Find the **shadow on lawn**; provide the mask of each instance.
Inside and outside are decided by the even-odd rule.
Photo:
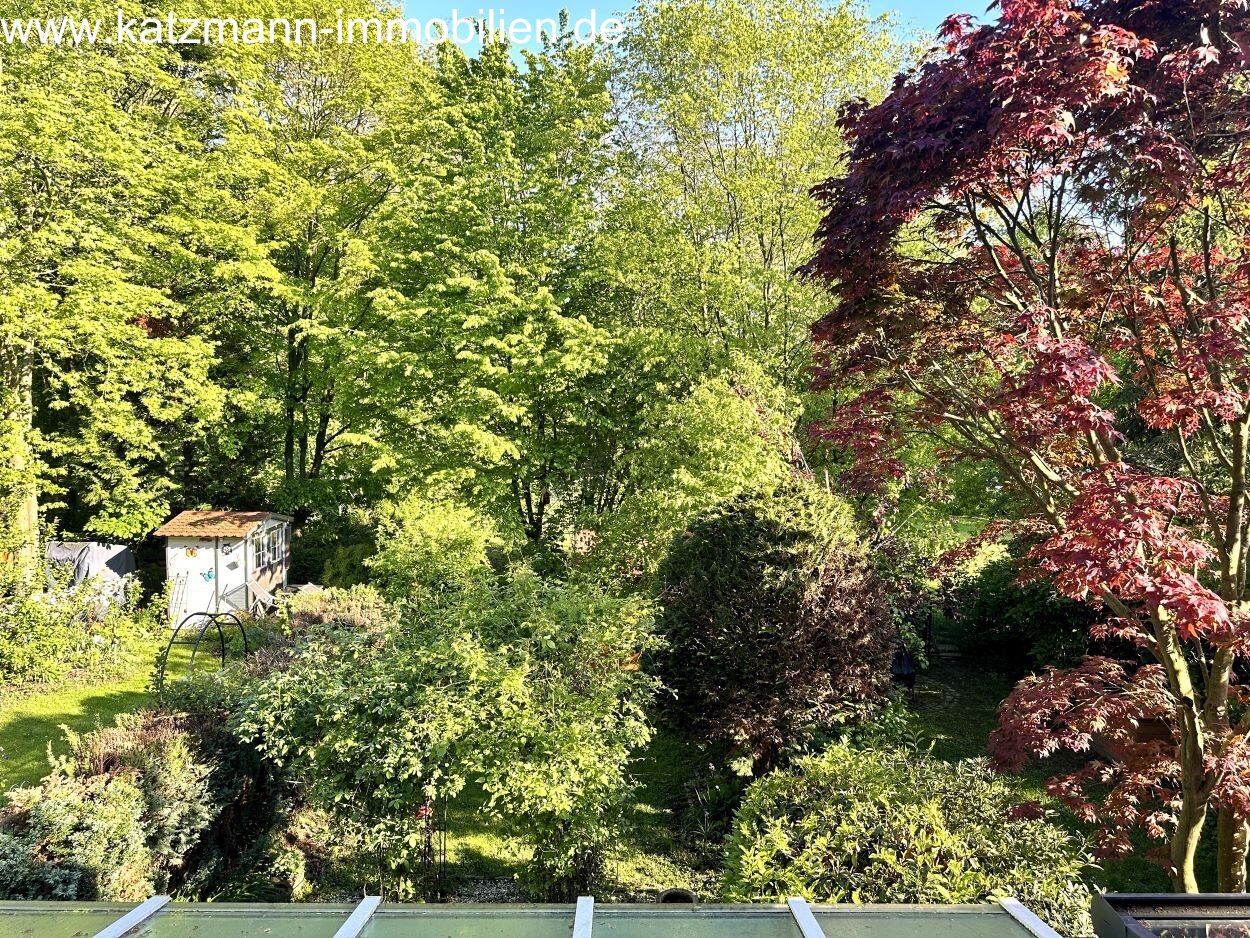
[[[0,714],[0,791],[19,785],[36,785],[49,770],[47,751],[50,742],[58,755],[67,751],[64,734],[60,727],[64,725],[77,732],[87,732],[99,725],[111,725],[118,714],[133,711],[153,702],[151,694],[140,684],[111,689],[78,689],[82,693],[73,693],[73,688],[62,689],[54,693],[22,701],[7,714]]]

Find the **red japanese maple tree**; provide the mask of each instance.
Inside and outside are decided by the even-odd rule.
[[[1103,829],[1099,847],[1108,854],[1130,849],[1128,832],[1138,828],[1161,841],[1177,889],[1197,891],[1194,855],[1208,815],[1218,817],[1219,889],[1244,891],[1250,796],[1250,625],[1246,600],[1248,555],[1247,465],[1250,445],[1250,14],[1240,0],[1002,0],[998,22],[980,26],[964,15],[946,20],[941,47],[897,81],[882,104],[855,106],[842,119],[851,144],[847,171],[816,190],[826,210],[809,274],[827,279],[837,304],[815,329],[821,384],[838,388],[840,402],[818,432],[856,457],[849,481],[870,490],[903,473],[899,451],[913,433],[935,437],[950,455],[992,462],[1025,503],[1034,566],[1068,596],[1101,604],[1108,612],[1099,634],[1132,652],[1025,679],[1004,704],[990,750],[1004,767],[1065,750],[1086,754],[1099,737],[1118,755],[1054,780],[1051,791]]]

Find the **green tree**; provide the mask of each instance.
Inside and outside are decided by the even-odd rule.
[[[212,126],[204,105],[217,81],[216,72],[158,47],[60,47],[15,44],[6,48],[0,83],[0,305],[0,439],[4,444],[2,537],[6,548],[28,560],[34,557],[39,496],[65,495],[60,505],[76,527],[104,537],[130,537],[148,530],[165,515],[174,483],[168,470],[179,443],[194,438],[219,411],[222,398],[207,376],[214,348],[201,337],[177,334],[179,272],[172,257],[195,249],[181,240],[179,195],[198,186],[198,163]]]
[[[437,73],[445,104],[435,117],[443,150],[438,164],[403,182],[405,189],[422,194],[392,203],[377,229],[392,249],[385,267],[389,288],[375,300],[405,330],[382,380],[403,386],[421,402],[402,425],[406,438],[395,450],[408,478],[437,470],[460,482],[510,526],[537,542],[547,537],[549,515],[561,499],[576,498],[577,471],[619,409],[622,397],[616,393],[622,360],[638,347],[600,322],[596,283],[603,277],[593,238],[601,215],[597,188],[608,164],[609,97],[604,56],[563,36],[525,57],[523,69],[505,44],[489,42],[472,60],[451,46],[440,50]]]
[[[619,48],[622,168],[609,243],[615,255],[619,287],[632,294],[631,322],[657,325],[698,339],[708,360],[720,360],[729,349],[746,349],[791,389],[807,386],[808,330],[826,305],[821,288],[798,281],[792,272],[809,258],[819,211],[807,192],[841,162],[844,147],[836,119],[839,106],[856,98],[882,96],[903,55],[886,19],[871,19],[861,4],[846,1],[830,6],[817,0],[643,0],[630,15],[630,30]]]
[[[198,326],[232,349],[217,376],[231,390],[230,415],[210,445],[188,453],[184,470],[201,492],[229,497],[243,490],[293,512],[301,525],[316,509],[376,500],[386,491],[384,433],[410,401],[381,379],[396,325],[377,311],[372,292],[379,286],[378,257],[387,247],[369,232],[370,221],[398,193],[399,163],[423,164],[439,152],[427,135],[426,115],[437,98],[430,65],[408,47],[384,44],[303,43],[260,46],[251,51],[220,110],[222,137],[212,156],[222,203],[216,212],[246,226],[265,247],[264,260],[239,271],[249,281],[227,298],[201,304]],[[280,14],[333,20],[338,6],[313,1]],[[342,16],[389,16],[394,12],[365,1],[342,10]]]

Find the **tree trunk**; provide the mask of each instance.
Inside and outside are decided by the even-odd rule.
[[[1247,860],[1247,850],[1250,845],[1250,827],[1228,809],[1221,809],[1217,815],[1218,869],[1218,879],[1217,888],[1219,892],[1232,893],[1246,891]]]
[[[0,528],[5,543],[0,543],[0,549],[13,555],[18,580],[28,582],[32,581],[38,555],[38,489],[30,443],[33,427],[33,377],[34,349],[28,344],[0,343],[0,373],[3,379],[3,408],[0,412],[0,437],[9,451],[3,475],[9,492],[1,499],[7,517]]]
[[[1182,806],[1178,819],[1177,828],[1170,845],[1173,885],[1176,892],[1197,893],[1199,889],[1195,868],[1195,858],[1206,814],[1206,805],[1197,801],[1188,791],[1182,795]]]

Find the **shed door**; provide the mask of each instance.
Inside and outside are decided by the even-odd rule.
[[[185,578],[181,608],[175,611],[174,620],[179,621],[188,614],[200,612],[217,612],[217,566],[213,539],[201,539],[197,541],[185,541],[174,549],[182,555],[176,558],[179,571]]]

